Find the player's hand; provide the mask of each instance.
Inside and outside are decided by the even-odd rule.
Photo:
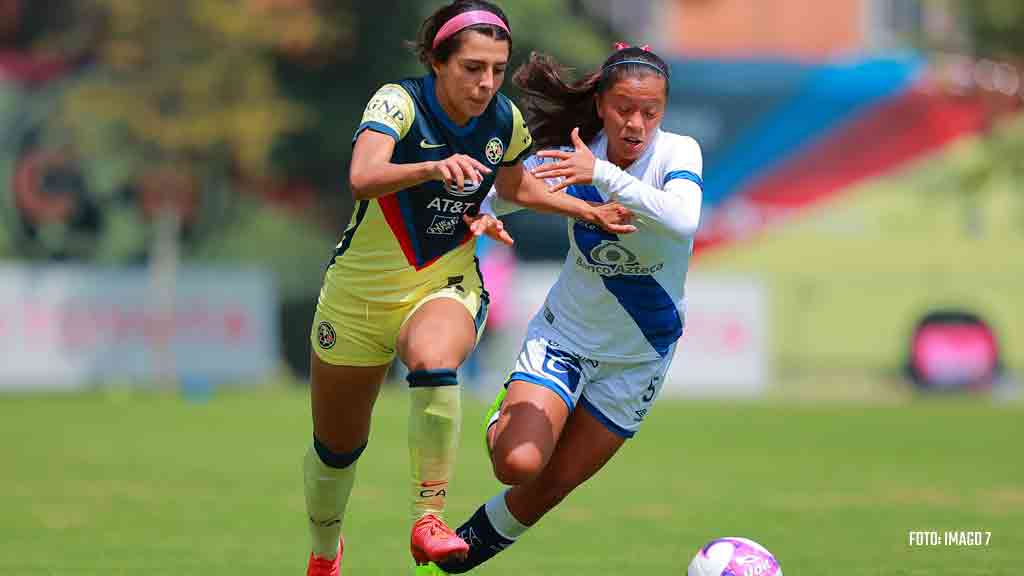
[[[472,182],[473,186],[477,186],[482,182],[484,175],[490,174],[492,170],[470,156],[462,154],[456,154],[439,161],[434,161],[431,167],[433,180],[442,180],[446,187],[452,187],[461,194],[464,189],[464,185],[467,180]]]
[[[503,223],[498,219],[488,214],[479,214],[475,216],[464,214],[463,219],[473,234],[477,237],[485,235],[497,241],[510,246],[514,243],[513,239],[504,228]]]
[[[542,150],[537,153],[537,157],[554,158],[557,162],[544,163],[536,167],[532,172],[534,176],[541,179],[550,178],[564,178],[561,182],[549,189],[550,192],[556,192],[575,184],[592,184],[596,159],[592,152],[579,136],[579,127],[573,129],[570,137],[575,149],[572,153],[561,150]]]
[[[615,202],[609,202],[607,203],[592,205],[592,209],[589,215],[589,221],[598,226],[611,233],[618,234],[628,234],[636,231],[638,229],[631,223],[634,216],[633,212],[627,208]]]

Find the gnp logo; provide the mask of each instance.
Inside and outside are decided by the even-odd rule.
[[[590,250],[588,262],[578,255],[577,260],[577,265],[584,269],[604,276],[627,275],[651,275],[663,268],[664,263],[658,263],[652,266],[644,266],[640,264],[636,255],[617,242],[605,240]]]

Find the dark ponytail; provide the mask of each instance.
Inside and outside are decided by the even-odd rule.
[[[601,69],[571,83],[565,80],[568,71],[549,56],[533,53],[528,61],[516,71],[512,81],[524,92],[523,110],[536,146],[542,148],[571,145],[570,134],[574,127],[580,127],[580,139],[589,143],[603,129],[603,123],[597,113],[595,96],[608,90],[624,77],[646,74],[659,74],[665,78],[667,94],[669,82],[669,69],[662,59],[645,48],[623,47],[615,52],[606,60]]]

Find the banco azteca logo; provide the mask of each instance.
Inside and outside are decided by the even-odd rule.
[[[332,326],[327,321],[322,321],[318,326],[318,342],[322,349],[331,349],[336,343],[336,334]]]
[[[625,265],[631,265],[636,263],[638,259],[633,253],[621,245],[610,241],[603,241],[593,248],[590,253],[591,259],[596,263],[608,266]]]
[[[585,259],[583,256],[577,256],[577,266],[587,271],[604,276],[615,276],[619,275],[638,276],[650,275],[658,272],[664,268],[664,261],[653,264],[643,264],[635,254],[620,244],[606,240],[591,248]]]

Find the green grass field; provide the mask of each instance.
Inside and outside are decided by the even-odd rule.
[[[477,573],[496,575],[541,574],[680,575],[697,546],[716,535],[743,535],[760,541],[776,554],[787,575],[1016,575],[1024,546],[1024,465],[1020,406],[997,406],[981,400],[906,401],[897,406],[788,404],[777,401],[745,404],[660,402],[638,435],[603,472],[575,493],[516,545]],[[306,395],[302,389],[281,387],[248,392],[222,392],[203,404],[188,403],[170,394],[119,391],[72,396],[0,396],[0,575],[268,575],[303,574],[307,548],[300,476],[300,459],[310,438]],[[362,460],[346,526],[348,548],[343,573],[350,576],[409,574],[405,395],[391,391],[379,401],[370,446]],[[465,432],[449,513],[455,524],[497,490],[480,445],[479,424],[484,406],[467,399]],[[909,530],[980,530],[992,532],[987,547],[908,547]]]

